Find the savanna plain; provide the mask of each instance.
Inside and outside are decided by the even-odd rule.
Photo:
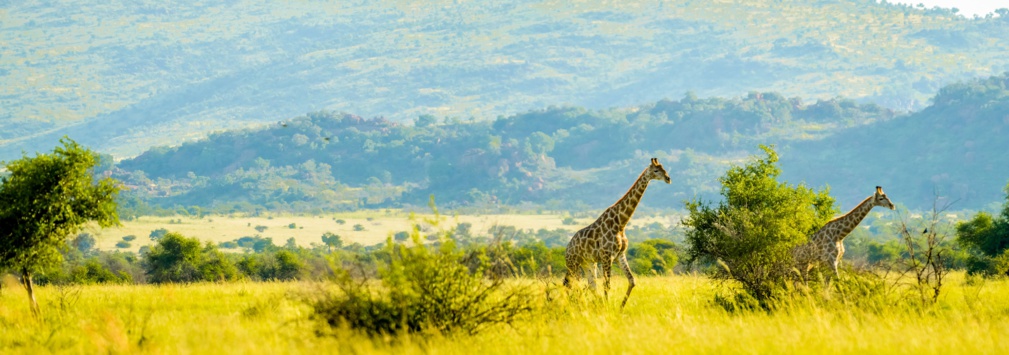
[[[381,337],[370,337],[346,328],[331,329],[311,318],[311,310],[305,300],[324,289],[334,293],[332,284],[315,282],[259,282],[134,285],[45,286],[36,291],[43,310],[41,318],[33,317],[23,290],[11,276],[4,280],[0,301],[0,352],[5,353],[320,353],[441,353],[445,354],[596,353],[900,353],[973,354],[1000,353],[1009,347],[1009,281],[972,279],[961,273],[952,273],[943,294],[935,304],[922,305],[912,292],[901,299],[899,285],[891,289],[890,303],[856,304],[847,300],[843,293],[796,293],[792,301],[773,311],[729,311],[712,300],[727,287],[695,274],[640,277],[626,308],[619,308],[619,297],[562,290],[557,279],[518,278],[508,281],[535,290],[534,311],[509,325],[497,325],[475,335],[440,335],[433,332]],[[619,294],[627,286],[623,278],[616,277],[613,287]]]

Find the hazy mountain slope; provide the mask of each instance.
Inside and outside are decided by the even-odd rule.
[[[1009,180],[1009,74],[952,85],[942,89],[932,100],[936,103],[920,112],[865,127],[851,128],[822,140],[796,143],[781,155],[785,178],[803,180],[815,186],[830,185],[834,194],[857,200],[871,194],[876,185],[883,185],[891,199],[909,206],[931,207],[937,195],[941,197],[938,208],[953,201],[952,208],[981,208],[991,204],[1001,205],[1004,188]]]
[[[495,204],[539,204],[555,208],[579,206],[602,207],[613,202],[626,189],[652,156],[661,159],[677,183],[659,188],[653,207],[679,207],[683,200],[697,194],[708,195],[718,190],[717,177],[729,162],[737,161],[765,141],[792,141],[817,138],[826,131],[866,125],[893,117],[893,112],[873,104],[860,105],[850,100],[830,100],[807,104],[772,93],[754,93],[742,98],[724,99],[687,97],[621,110],[589,110],[581,108],[548,108],[490,121],[438,120],[432,116],[423,116],[413,125],[403,125],[383,119],[364,119],[355,115],[320,112],[259,129],[213,134],[206,140],[150,150],[135,158],[119,162],[116,176],[135,188],[135,193],[162,207],[197,205],[229,212],[235,206],[269,206],[273,209],[342,208],[357,206],[394,206],[406,203],[424,205],[431,194],[447,205]]]
[[[635,105],[694,91],[701,95],[736,96],[750,90],[782,92],[785,96],[867,98],[897,109],[918,108],[939,86],[952,80],[1009,70],[1009,23],[999,18],[967,20],[948,12],[916,9],[860,0],[820,1],[657,1],[587,2],[518,1],[506,4],[479,2],[283,2],[251,0],[172,4],[153,2],[106,3],[94,1],[56,2],[16,1],[0,11],[0,160],[16,157],[20,151],[48,150],[64,133],[103,151],[129,157],[152,145],[171,144],[212,131],[275,121],[322,108],[402,120],[424,114],[484,118],[558,104],[598,108]]]
[[[225,212],[268,208],[274,210],[321,210],[373,206],[423,205],[432,194],[445,205],[525,204],[570,209],[603,208],[621,195],[652,156],[664,164],[675,182],[651,191],[647,206],[677,208],[690,197],[717,198],[718,178],[730,164],[742,163],[761,144],[775,144],[780,154],[784,180],[819,187],[830,184],[833,194],[846,209],[870,194],[877,185],[883,186],[894,201],[914,209],[931,208],[936,193],[957,208],[979,209],[1001,201],[1009,174],[1009,78],[1008,74],[946,86],[933,98],[934,104],[921,112],[894,118],[893,112],[873,104],[860,105],[851,100],[824,100],[812,103],[771,93],[755,93],[733,99],[687,97],[619,110],[589,110],[581,108],[547,108],[489,121],[440,120],[424,115],[412,126],[381,119],[365,119],[354,115],[319,112],[268,127],[215,134],[206,139],[173,147],[160,147],[119,163],[115,175],[135,189],[129,194],[163,208],[194,205]]]

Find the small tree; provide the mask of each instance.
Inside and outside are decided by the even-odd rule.
[[[61,261],[60,248],[66,246],[68,237],[77,233],[85,223],[95,222],[101,227],[119,225],[115,198],[120,189],[112,178],[96,179],[93,172],[99,161],[99,156],[91,150],[84,148],[65,136],[51,154],[39,154],[34,157],[24,157],[5,165],[10,174],[0,178],[0,268],[11,268],[21,272],[22,282],[28,293],[33,311],[38,315],[40,311],[34,295],[32,275],[39,270],[57,264]]]
[[[159,228],[154,230],[150,233],[149,238],[153,241],[157,241],[168,233],[168,230],[164,228]]]
[[[334,247],[338,249],[343,246],[343,242],[341,237],[331,232],[326,232],[321,238],[323,243],[328,247],[328,251],[331,252]]]
[[[199,239],[186,237],[174,232],[169,232],[154,246],[145,254],[144,267],[149,280],[154,283],[209,281],[231,280],[239,277],[238,271],[232,262],[211,243],[206,243],[202,248]]]
[[[155,283],[196,281],[200,278],[199,267],[201,260],[199,239],[187,238],[175,232],[169,232],[159,239],[157,244],[153,246],[147,254],[144,263],[145,270],[149,280]]]
[[[968,263],[968,273],[978,273],[989,276],[1004,275],[1009,276],[1009,184],[1005,186],[1006,199],[1001,212],[997,217],[985,212],[980,212],[968,221],[956,224],[956,242],[971,254]]]
[[[792,186],[776,180],[781,170],[776,164],[778,157],[772,147],[760,145],[767,157],[757,158],[745,166],[732,166],[720,180],[722,186],[721,191],[724,201],[713,207],[696,200],[685,202],[690,215],[682,222],[686,228],[688,263],[700,261],[719,264],[713,270],[715,279],[732,280],[739,282],[747,293],[765,305],[785,285],[793,267],[791,253],[794,248],[807,240],[809,236],[828,221],[837,211],[827,189],[818,192],[802,185]]]
[[[71,245],[73,246],[84,255],[87,255],[92,252],[96,244],[96,240],[91,234],[87,233],[80,233],[71,241]]]

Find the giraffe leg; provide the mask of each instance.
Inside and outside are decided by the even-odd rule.
[[[620,265],[623,270],[627,276],[629,282],[626,294],[621,304],[621,308],[624,307],[630,295],[632,290],[635,286],[635,279],[631,271],[625,255],[620,256]]]
[[[604,289],[604,296],[608,301],[608,292],[610,288],[610,284],[612,265],[612,260],[608,261],[610,262],[603,263]]]
[[[568,288],[572,288],[572,282],[577,281],[578,277],[578,273],[580,272],[582,267],[576,262],[570,259],[566,261],[567,270],[563,281],[563,285]]]
[[[598,275],[597,274],[597,270],[596,263],[592,262],[594,263],[590,263],[588,272],[586,272],[586,275],[588,280],[589,286],[591,290],[595,291],[596,287],[595,280]]]

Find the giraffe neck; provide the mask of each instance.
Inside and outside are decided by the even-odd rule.
[[[836,218],[827,224],[836,224],[836,229],[839,231],[830,237],[831,241],[836,242],[842,241],[851,231],[855,229],[858,225],[867,215],[874,206],[872,203],[873,196],[870,196],[846,214]]]
[[[647,168],[637,179],[627,192],[616,202],[608,208],[602,215],[599,220],[602,221],[613,221],[619,230],[623,230],[633,215],[639,202],[645,191],[651,179],[646,176]]]

